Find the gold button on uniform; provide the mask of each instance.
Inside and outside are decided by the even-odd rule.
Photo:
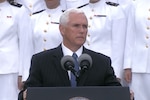
[[[44,48],[43,51],[46,51],[48,49]]]
[[[44,39],[43,38],[44,42],[45,42],[48,40]]]
[[[32,13],[30,13],[29,16],[32,16]]]
[[[90,37],[90,34],[86,35],[89,37]]]
[[[147,27],[147,31],[148,29],[149,31],[150,27]]]
[[[90,44],[91,43],[87,42],[87,45],[90,46]]]
[[[92,17],[88,18],[91,20],[92,20]]]
[[[48,17],[51,17],[51,15],[48,15]]]
[[[45,34],[47,31],[48,30],[44,30]]]
[[[147,34],[146,39],[149,39],[149,36]]]
[[[88,29],[89,28],[92,26],[88,25]]]
[[[150,20],[150,17],[148,17],[148,20]]]
[[[29,7],[32,8],[32,4],[30,4]]]
[[[46,22],[47,25],[49,25],[49,22]]]
[[[149,48],[148,44],[147,46],[146,44],[146,48]]]

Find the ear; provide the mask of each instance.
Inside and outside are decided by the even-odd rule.
[[[65,31],[65,27],[63,25],[59,25],[59,29],[62,36],[63,36]]]

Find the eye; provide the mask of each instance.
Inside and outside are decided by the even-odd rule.
[[[77,28],[80,27],[80,26],[81,25],[77,24],[72,25]]]
[[[87,29],[88,26],[86,25],[82,25],[84,26],[82,27]]]

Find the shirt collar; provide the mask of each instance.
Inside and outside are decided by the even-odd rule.
[[[68,55],[72,56],[72,55],[74,52],[73,52],[62,43],[61,47],[62,45],[62,49],[64,56]],[[78,57],[81,55],[83,50],[83,46],[81,46],[75,53],[79,56]]]

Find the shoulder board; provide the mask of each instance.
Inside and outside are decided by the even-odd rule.
[[[82,5],[76,8],[78,8],[78,9],[83,7],[89,4],[89,3]]]
[[[110,2],[106,2],[107,5],[116,6],[120,5],[118,3]]]
[[[32,13],[32,15],[34,15],[42,12],[46,10],[45,9]]]
[[[12,5],[18,7],[22,7],[22,4],[20,4],[16,2],[12,1],[13,2],[8,2]]]

